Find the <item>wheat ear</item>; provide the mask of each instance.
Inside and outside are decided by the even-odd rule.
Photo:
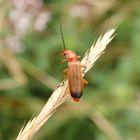
[[[23,126],[18,135],[16,140],[31,140],[35,134],[43,125],[50,117],[55,111],[57,107],[63,103],[69,96],[68,83],[66,80],[63,86],[61,86],[57,87],[54,91],[49,99],[41,111],[38,115],[37,117],[33,117],[33,119],[29,120],[29,122],[25,125],[27,126]],[[96,60],[100,57],[107,46],[112,39],[113,39],[115,30],[114,28],[105,33],[104,35],[99,37],[99,38],[96,42],[96,43],[91,46],[91,47],[86,53],[84,57],[81,62],[81,65],[85,65],[86,67],[85,73],[94,65]]]

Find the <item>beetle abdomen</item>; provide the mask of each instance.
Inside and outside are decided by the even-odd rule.
[[[72,92],[70,93],[74,101],[79,101],[82,95],[82,92],[74,93]]]
[[[83,86],[82,81],[83,80],[82,77],[81,69],[81,65],[79,61],[75,62],[69,62],[68,65],[68,74],[69,90],[71,95],[75,101],[79,101],[79,100],[82,95],[82,90]]]

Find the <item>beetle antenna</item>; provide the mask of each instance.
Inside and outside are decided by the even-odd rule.
[[[62,22],[60,22],[60,30],[62,39],[63,45],[64,50],[66,48],[65,45],[64,37],[62,27]]]

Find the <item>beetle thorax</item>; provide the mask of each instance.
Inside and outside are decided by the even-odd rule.
[[[64,55],[65,53],[66,57],[69,62],[73,62],[77,61],[77,54],[73,51],[69,50],[65,50]]]

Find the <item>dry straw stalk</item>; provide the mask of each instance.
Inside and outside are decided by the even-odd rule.
[[[16,140],[31,140],[35,134],[45,123],[55,111],[58,106],[62,104],[62,103],[68,99],[69,95],[68,84],[67,80],[66,80],[63,86],[61,86],[55,89],[51,96],[41,111],[38,115],[39,116],[34,117],[30,120],[29,121],[26,125],[27,126],[23,126],[18,135]],[[91,46],[91,47],[86,53],[84,57],[81,62],[81,65],[85,65],[86,67],[85,73],[90,69],[91,69],[93,65],[94,65],[96,60],[102,55],[105,49],[111,40],[113,39],[115,30],[114,28],[105,33],[104,35],[99,37],[99,38],[96,42],[96,43]]]

